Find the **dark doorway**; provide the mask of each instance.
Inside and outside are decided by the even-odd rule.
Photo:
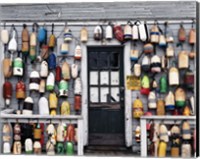
[[[123,64],[123,46],[102,46],[98,47],[91,46],[93,47],[88,47],[88,94],[89,100],[88,98],[89,107],[88,111],[89,115],[89,145],[100,146],[112,146],[110,145],[119,146],[125,146],[125,138],[124,115],[124,87]]]

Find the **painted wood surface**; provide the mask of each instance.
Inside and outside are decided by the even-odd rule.
[[[131,133],[133,128],[132,127],[132,104],[131,106],[132,96],[131,98],[132,93],[131,91],[126,89],[126,82],[125,84],[125,115],[125,132],[126,136],[125,141],[127,146],[131,146],[133,143],[132,133]],[[131,44],[130,42],[126,44],[124,50],[124,81],[126,81],[126,76],[131,74],[131,67],[130,56]]]
[[[141,119],[150,120],[150,119],[159,120],[187,120],[187,119],[191,120],[195,120],[196,118],[196,116],[159,116],[155,115],[157,116],[142,116]]]
[[[53,116],[47,115],[36,115],[38,114],[29,115],[19,114],[21,115],[15,114],[1,114],[0,117],[6,119],[48,119],[52,120],[57,119],[63,120],[61,119],[66,120],[75,120],[82,119],[82,116],[78,115],[71,115],[65,116],[57,115]]]
[[[78,4],[74,3],[61,5],[59,4],[49,5],[50,8],[56,11],[62,11],[63,16],[59,19],[57,15],[45,16],[45,12],[50,12],[46,5],[12,5],[13,7],[9,5],[1,5],[0,10],[1,15],[0,19],[3,20],[19,21],[17,28],[19,34],[18,40],[20,49],[21,47],[21,37],[22,26],[25,21],[37,20],[38,21],[68,21],[82,21],[86,25],[89,32],[89,42],[86,44],[81,44],[83,58],[86,59],[87,53],[87,45],[111,45],[115,44],[119,46],[119,42],[115,40],[109,42],[107,41],[104,43],[93,41],[93,32],[94,26],[90,25],[92,20],[100,21],[103,19],[116,19],[114,20],[122,19],[126,20],[135,19],[155,20],[153,19],[169,20],[170,26],[174,33],[175,42],[177,39],[177,32],[179,27],[178,23],[170,24],[170,19],[178,20],[178,21],[186,19],[193,19],[196,15],[196,1],[184,1],[182,2],[142,2],[116,3],[111,3],[108,5],[104,3],[88,3]],[[127,116],[126,125],[126,135],[127,145],[133,145],[133,150],[136,154],[140,148],[140,144],[136,143],[134,137],[134,131],[137,125],[141,124],[138,120],[132,119],[132,113],[131,108],[133,100],[136,99],[138,91],[134,92],[126,91],[126,110],[125,112]],[[81,77],[83,80],[83,87],[82,106],[84,137],[83,142],[86,146],[88,137],[88,121],[87,102],[88,104],[87,95],[87,61],[83,60],[79,65],[81,69]],[[65,25],[55,26],[55,33],[58,38],[57,43],[58,49],[62,41],[62,31]],[[74,114],[73,105],[73,81],[69,81],[69,88],[70,92],[68,100],[71,104],[72,114]],[[74,36],[78,38],[81,36],[79,32],[83,25],[77,25],[75,26],[69,26]],[[78,43],[74,39],[70,45],[70,51],[69,55],[72,56],[74,52],[75,45]],[[33,94],[34,100],[34,113],[38,112],[37,104],[38,98],[37,94]],[[145,96],[141,96],[144,103],[144,111],[147,111],[147,100]],[[130,68],[129,61],[125,61],[126,72],[128,75]],[[184,26],[188,35],[191,24],[187,22]],[[12,105],[13,108],[17,106],[17,102],[13,94]],[[137,49],[142,50],[143,43],[138,42]],[[73,58],[69,56],[66,60],[71,64],[73,63]],[[190,47],[189,44],[184,44],[184,49],[190,51]],[[131,48],[127,46],[126,53],[126,60],[128,60],[128,53]],[[177,54],[181,49],[174,45],[175,51]],[[14,76],[11,80],[14,88],[16,82]],[[160,55],[164,54],[162,50],[158,48],[157,53]],[[51,26],[47,24],[47,30],[49,31],[48,36],[50,35]],[[28,75],[33,68],[29,66]],[[55,53],[59,55],[59,50],[55,49]],[[1,77],[1,86],[2,86],[4,79]],[[2,61],[4,55],[2,53],[0,57]],[[2,101],[0,104],[1,108],[4,106]],[[192,61],[192,68],[196,67]],[[31,28],[29,25],[28,29],[31,33]],[[39,65],[35,68],[39,71]],[[1,47],[1,52],[3,52],[3,47]],[[160,76],[156,77],[158,81]],[[26,83],[28,89],[28,80]],[[162,22],[160,27],[163,28]],[[47,93],[45,97],[49,97]],[[2,93],[0,97],[2,99]],[[126,45],[131,45],[127,43]],[[9,31],[10,27],[8,27]]]
[[[64,21],[71,20],[75,21],[78,20],[84,20],[82,21],[88,20],[88,21],[97,19],[100,20],[111,19],[115,20],[124,19],[152,19],[152,17],[158,19],[162,18],[169,19],[167,18],[173,19],[182,18],[186,19],[187,18],[192,18],[195,16],[196,2],[192,0],[193,1],[176,1],[170,2],[172,1],[140,2],[139,1],[133,2],[122,2],[114,3],[116,2],[100,3],[92,3],[94,2],[86,3],[74,3],[52,4],[35,4],[13,5],[1,5],[1,19],[4,20],[66,20]],[[61,16],[58,15],[59,11]],[[52,12],[56,14],[52,14]]]
[[[135,142],[134,135],[134,131],[139,122],[140,121],[132,119],[132,103],[136,97],[139,91],[135,91],[131,93],[131,98],[130,95],[130,91],[127,90],[125,93],[126,93],[125,98],[126,103],[125,107],[126,119],[126,137],[127,145],[133,145],[133,151],[136,152],[139,150],[139,144]],[[85,131],[84,140],[84,145],[87,145],[88,133],[88,126],[87,103],[88,103],[87,96],[87,61],[83,60],[82,61],[82,62],[77,64],[79,64],[79,68],[81,68],[81,73],[83,93],[82,99],[82,109],[84,124],[84,133]],[[93,32],[94,26],[88,26],[87,28],[89,32],[89,41],[86,45],[81,43],[83,59],[88,59],[86,58],[87,54],[87,45],[102,45],[102,43],[93,40]],[[125,57],[125,65],[124,67],[127,75],[130,73],[129,54],[131,48],[129,43],[126,43],[127,47],[126,46]],[[68,101],[70,102],[72,115],[73,114],[75,113],[73,109],[74,98],[73,91],[73,80],[69,81],[69,94]],[[57,36],[61,35],[57,40],[58,49],[62,41],[62,36],[61,31],[63,30],[64,26],[55,26],[55,35]],[[83,26],[76,26],[70,27],[69,25],[69,27],[72,31],[73,35],[78,38],[79,38],[80,32],[79,32],[82,27]],[[171,24],[170,26],[173,31],[175,36],[173,40],[177,41],[177,37],[176,37],[179,26],[178,24]],[[34,102],[35,103],[34,108],[34,112],[37,113],[38,109],[37,102],[39,98],[39,95],[35,94],[33,94]],[[74,39],[70,45],[70,51],[69,55],[71,56],[74,54],[74,50],[77,42]],[[19,43],[18,47],[21,47],[21,39],[20,35],[21,35],[22,26],[23,22],[18,24],[22,25],[17,27],[17,28],[19,35],[18,39]],[[106,41],[103,45],[119,45],[119,42],[115,40],[109,41],[111,42]],[[11,103],[11,107],[16,108],[17,108],[17,100],[15,100],[15,94],[14,92],[13,97]],[[147,99],[145,96],[141,96],[144,106],[144,111],[147,111]],[[15,77],[12,77],[11,80],[15,93],[15,86],[16,82],[17,82]],[[188,35],[191,24],[184,24],[187,34]],[[71,65],[73,62],[73,58],[69,56],[66,60]],[[28,63],[28,76],[33,69],[30,65],[30,63]],[[190,47],[186,42],[184,45],[184,49],[190,51]],[[143,44],[139,42],[136,47],[140,50],[142,50],[142,48]],[[179,47],[174,46],[176,54],[177,53],[181,50]],[[158,48],[157,53],[160,55],[164,54],[162,50]],[[29,94],[28,87],[29,82],[27,79],[26,83],[27,89],[27,94]],[[37,66],[36,65],[36,70],[40,70],[39,62]],[[51,30],[51,26],[47,26],[47,30],[49,31]],[[56,48],[55,51],[56,55],[59,55],[59,50],[58,52]],[[191,60],[192,68],[195,67],[193,62]],[[157,76],[157,82],[161,76]],[[44,95],[48,98],[48,92]],[[29,31],[31,31],[31,27],[28,27]],[[3,107],[3,102],[1,102],[1,107]],[[161,25],[161,28],[163,28],[163,25]],[[10,30],[9,26],[7,30]],[[61,105],[61,102],[59,102],[59,105]],[[13,56],[16,57],[16,54]],[[150,29],[151,25],[149,25]],[[3,83],[3,78],[2,81]],[[3,84],[2,82],[1,85]]]

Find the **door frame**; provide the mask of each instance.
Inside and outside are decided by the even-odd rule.
[[[118,86],[117,86],[119,89],[120,98],[119,96],[119,102],[115,104],[121,105],[120,106],[120,110],[118,111],[122,112],[119,114],[123,113],[121,117],[120,118],[122,126],[121,132],[122,131],[121,136],[123,133],[123,143],[121,142],[122,145],[120,146],[125,146],[125,116],[124,111],[125,107],[124,96],[124,90],[120,90],[125,87],[124,82],[124,55],[123,57],[124,49],[124,45],[102,45],[100,46],[96,45],[90,46],[92,45],[88,46],[87,45],[88,52],[87,54],[89,55],[89,49],[90,50],[95,52],[99,50],[100,50],[103,52],[109,50],[108,53],[109,55],[109,52],[118,52],[119,54],[119,59],[118,59],[120,63],[119,64],[118,70],[120,74],[119,79],[120,81]],[[88,125],[91,126],[90,123],[94,119],[90,119],[90,111],[92,111],[93,113],[94,108],[89,106],[93,105],[93,104],[89,102],[91,98],[90,97],[90,75],[90,70],[89,66],[87,66],[88,72],[88,94]],[[90,135],[100,135],[97,133],[91,133],[89,130],[88,135],[90,139]],[[101,103],[101,101],[98,102],[94,104],[101,105],[105,105],[109,103]],[[111,72],[112,69],[109,67],[108,66],[107,71]],[[107,84],[108,88],[110,86],[109,90],[110,89],[112,88],[111,83],[108,86]],[[100,84],[99,84],[94,87],[96,87],[101,88]],[[111,135],[110,133],[102,136],[106,137],[106,135],[110,135],[112,136],[115,134]],[[87,58],[88,62],[89,60],[89,56]],[[100,93],[99,95],[99,101],[100,99]],[[89,139],[89,145],[91,144]],[[87,128],[90,129],[90,127]],[[112,140],[115,141],[115,140],[116,139]],[[116,143],[119,144],[119,142]],[[102,69],[105,70],[107,69]],[[94,145],[93,141],[92,142]],[[113,141],[112,143],[114,144]]]
[[[124,114],[125,130],[125,145],[128,147],[132,146],[132,104],[131,91],[126,89],[126,76],[131,74],[131,63],[130,58],[131,44],[130,42],[126,42],[123,46],[124,46],[124,53],[123,51],[124,57],[124,85],[125,89],[124,94],[124,110],[125,116]],[[88,44],[81,44],[82,52],[81,72],[81,79],[85,79],[83,80],[82,81],[82,110],[83,120],[84,130],[83,134],[84,138],[83,142],[84,146],[88,145],[89,135],[88,122],[89,124],[88,113],[88,71],[87,67],[88,67],[87,47],[90,46],[94,47],[95,46],[104,46],[101,42],[97,42],[94,41],[90,42],[86,43]],[[107,46],[116,46],[116,47],[121,45],[118,41],[114,41],[109,44],[111,45],[104,45]]]

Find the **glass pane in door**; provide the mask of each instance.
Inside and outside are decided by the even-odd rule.
[[[105,103],[107,103],[109,99],[109,91],[108,87],[101,87],[100,92],[100,102]]]
[[[120,96],[119,92],[119,88],[117,87],[112,87],[111,90],[111,102],[114,103],[119,102],[119,98],[120,100],[119,96]]]
[[[107,71],[101,71],[100,74],[100,84],[103,85],[108,85],[109,83],[109,72]]]
[[[98,68],[105,69],[109,68],[108,67],[108,65],[109,57],[107,52],[101,52],[100,51],[99,56]]]
[[[98,65],[98,56],[97,52],[93,52],[89,54],[89,59],[88,64],[89,62],[89,68],[92,69],[96,69]]]
[[[111,85],[119,85],[119,71],[112,71],[111,74]]]
[[[111,53],[110,56],[110,67],[113,68],[119,68],[119,53]]]
[[[90,102],[93,103],[98,103],[99,101],[99,92],[98,94],[99,90],[98,92],[98,87],[93,87],[91,88],[90,89]]]
[[[98,85],[98,72],[96,71],[91,71],[90,74],[90,85]]]

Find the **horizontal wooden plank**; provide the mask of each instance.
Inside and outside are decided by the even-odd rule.
[[[67,120],[71,120],[74,119],[79,120],[77,119],[82,119],[82,116],[78,115],[70,115],[66,116],[58,115],[53,116],[47,115],[34,115],[36,114],[32,115],[25,115],[21,114],[23,115],[11,114],[3,114],[1,113],[0,117],[4,119],[52,119],[50,120],[58,119],[65,120],[63,119]]]
[[[151,116],[142,116],[141,119],[145,119],[152,120],[150,119],[155,120],[195,120],[196,118],[196,116],[156,116],[158,115],[154,116],[155,115]]]
[[[50,14],[49,16],[45,16],[45,13],[53,11],[56,12],[62,11],[60,19],[65,20],[63,19],[70,20],[84,20],[88,19],[92,20],[97,19],[108,19],[112,18],[115,19],[138,18],[136,19],[145,18],[153,18],[151,17],[162,18],[170,17],[177,18],[183,18],[185,17],[190,18],[194,18],[196,15],[196,1],[176,1],[174,2],[119,2],[97,3],[74,3],[52,4],[47,5],[45,4],[38,4],[28,5],[24,4],[18,5],[1,5],[1,19],[3,20],[7,19],[12,20],[20,20],[24,19],[25,20],[29,19],[40,20],[48,19],[50,20],[54,20],[58,19],[57,14]]]
[[[159,5],[163,4],[174,5],[178,4],[179,5],[193,5],[197,2],[194,0],[186,0],[184,1],[138,1],[132,2],[134,1],[126,2],[87,2],[75,3],[71,2],[65,3],[51,3],[47,5],[52,6],[63,6],[67,5],[69,7],[76,7],[81,5],[82,7],[93,6],[103,6],[107,7],[112,6],[126,6],[127,4],[132,5]],[[6,7],[9,6],[18,6],[18,4],[3,4],[2,6]],[[32,4],[25,3],[23,4],[19,4],[22,6],[32,6]],[[35,3],[34,6],[37,6],[46,5],[44,4]]]

